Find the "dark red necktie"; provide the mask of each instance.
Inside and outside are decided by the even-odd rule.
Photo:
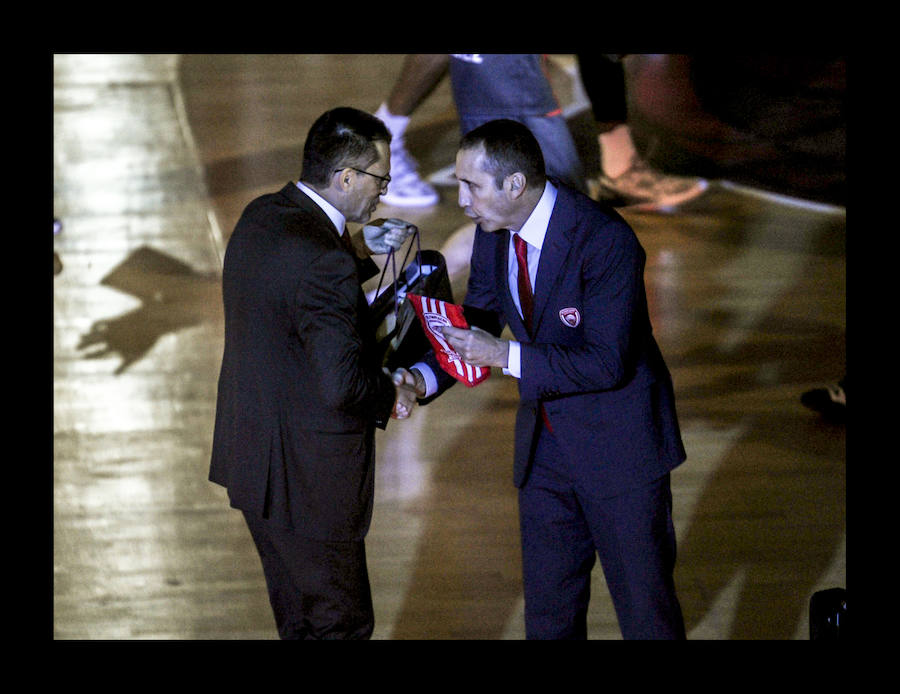
[[[527,254],[527,243],[518,234],[514,234],[514,240],[515,248],[518,264],[518,288],[520,304],[526,329],[530,335],[532,330],[533,308],[533,292],[528,271]]]
[[[514,242],[518,265],[518,275],[517,280],[520,304],[526,329],[531,336],[534,304],[533,293],[528,269],[527,256],[527,243],[518,234],[514,234]],[[541,403],[540,410],[543,421],[549,432],[553,431],[543,403]]]
[[[350,237],[349,230],[345,227],[340,237],[342,243],[347,250],[356,258],[356,252]]]

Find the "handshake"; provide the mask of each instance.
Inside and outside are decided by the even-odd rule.
[[[425,396],[425,387],[424,380],[420,373],[401,368],[397,368],[391,376],[396,389],[396,398],[394,408],[391,416],[395,419],[405,419],[410,416],[418,398]]]
[[[469,328],[459,328],[451,326],[442,326],[442,335],[449,345],[468,363],[474,366],[507,368],[509,364],[509,341],[495,337],[483,329],[473,326]],[[396,419],[405,419],[409,417],[418,398],[424,397],[426,393],[425,379],[419,371],[399,368],[391,374],[396,390],[396,399],[392,417]]]

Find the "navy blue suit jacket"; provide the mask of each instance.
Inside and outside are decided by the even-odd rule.
[[[651,331],[643,274],[646,255],[632,229],[616,212],[563,185],[556,184],[559,190],[543,246],[536,281],[533,337],[528,335],[512,299],[507,278],[509,231],[490,233],[476,227],[465,306],[497,315],[494,333],[507,324],[521,345],[520,403],[515,426],[514,483],[519,487],[525,483],[534,450],[542,403],[545,407],[558,444],[566,453],[579,481],[604,495],[614,496],[638,485],[657,479],[684,461],[685,455],[678,423],[670,374]],[[428,359],[439,379],[439,391],[449,387],[454,380]],[[478,325],[483,319],[469,319]]]

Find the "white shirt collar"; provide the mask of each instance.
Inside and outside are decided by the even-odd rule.
[[[558,190],[547,180],[542,195],[533,211],[517,233],[530,245],[539,249],[541,248],[548,228],[550,219],[556,201]]]
[[[343,234],[343,231],[346,225],[346,220],[343,214],[336,208],[315,191],[300,181],[295,185],[303,192],[307,195],[318,205],[334,224],[339,236]]]

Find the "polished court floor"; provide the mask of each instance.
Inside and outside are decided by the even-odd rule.
[[[52,243],[63,269],[53,276],[53,419],[52,636],[59,640],[277,639],[258,558],[240,514],[228,506],[224,490],[207,481],[218,370],[224,342],[219,273],[225,244],[244,204],[298,177],[302,141],[315,116],[337,104],[375,110],[390,88],[402,62],[400,55],[57,55],[53,62],[53,213],[64,225]],[[846,586],[845,429],[825,421],[799,403],[801,392],[839,379],[845,373],[845,211],[713,182],[704,196],[667,215],[624,210],[648,254],[646,280],[655,333],[672,372],[688,460],[672,476],[679,546],[676,580],[691,640],[807,639],[809,597],[819,589]],[[375,512],[367,545],[376,616],[375,640],[520,640],[524,635],[515,489],[511,482],[512,427],[517,395],[514,381],[499,375],[472,390],[459,388],[379,434]],[[463,293],[469,233],[451,185],[441,185],[441,204],[418,212],[384,207],[379,212],[419,224],[425,246],[444,250],[459,298]],[[452,165],[458,133],[448,84],[444,83],[414,118],[407,142],[425,175]],[[600,568],[595,570],[589,626],[591,639],[620,639]],[[583,105],[564,55],[555,62],[559,93],[572,113]]]

